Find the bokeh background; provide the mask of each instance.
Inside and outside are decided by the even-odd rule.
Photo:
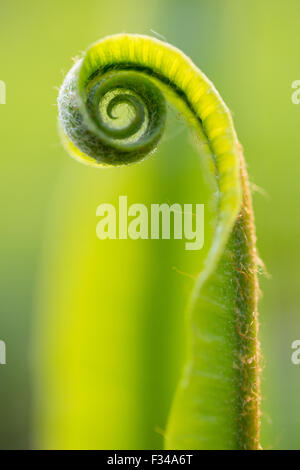
[[[146,0],[20,1],[1,3],[0,30],[0,77],[7,85],[7,105],[0,105],[1,199],[1,302],[0,337],[7,345],[7,365],[0,367],[0,448],[102,448],[113,446],[120,448],[160,448],[167,411],[181,365],[184,347],[184,310],[194,275],[199,270],[205,251],[195,256],[185,252],[180,242],[101,242],[95,238],[96,206],[102,202],[116,202],[119,194],[126,194],[130,203],[173,202],[209,202],[209,191],[202,179],[200,165],[183,123],[171,111],[168,132],[155,156],[141,165],[127,169],[97,170],[83,166],[69,158],[61,147],[57,134],[56,90],[72,63],[71,59],[100,37],[119,32],[133,32],[154,35],[158,33],[189,55],[214,83],[233,113],[236,128],[244,149],[253,190],[259,250],[270,276],[261,277],[260,334],[263,356],[262,387],[263,391],[262,446],[271,449],[300,449],[300,367],[291,363],[291,342],[300,338],[299,306],[300,222],[298,206],[299,195],[300,107],[291,102],[292,82],[300,78],[298,55],[300,3],[296,0],[251,0],[187,0]],[[206,246],[210,237],[208,212]]]

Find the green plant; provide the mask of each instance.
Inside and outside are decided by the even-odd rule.
[[[76,62],[64,81],[58,98],[60,131],[65,148],[77,159],[93,166],[130,164],[141,160],[154,151],[163,132],[166,116],[165,97],[182,112],[198,141],[206,144],[210,149],[211,158],[203,163],[217,195],[215,202],[216,215],[214,237],[203,269],[196,280],[190,307],[188,348],[185,368],[172,404],[165,439],[166,449],[259,449],[260,404],[259,380],[259,346],[257,338],[257,297],[258,293],[256,248],[252,206],[244,160],[229,111],[212,84],[200,70],[179,50],[161,41],[144,36],[123,34],[108,37],[91,46],[82,58]]]

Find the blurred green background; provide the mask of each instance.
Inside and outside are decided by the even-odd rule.
[[[0,337],[7,345],[7,365],[0,367],[0,448],[63,447],[104,448],[114,445],[118,448],[160,448],[167,411],[181,366],[184,348],[184,309],[192,284],[191,276],[198,272],[205,255],[187,253],[179,242],[107,241],[102,243],[95,238],[96,208],[101,202],[116,202],[119,194],[128,195],[128,202],[209,203],[209,191],[202,179],[200,165],[183,123],[171,112],[168,132],[155,156],[142,164],[125,169],[101,170],[85,167],[69,158],[61,147],[57,134],[56,90],[72,63],[71,59],[95,40],[109,34],[127,32],[153,35],[157,32],[189,55],[214,83],[233,113],[238,136],[244,147],[250,178],[258,187],[253,193],[257,227],[258,247],[271,278],[261,277],[260,334],[263,356],[262,387],[263,391],[262,444],[264,448],[300,449],[300,406],[299,402],[300,368],[291,363],[291,342],[300,338],[299,303],[300,219],[298,215],[300,135],[297,131],[300,120],[300,107],[291,102],[292,82],[300,78],[298,55],[300,3],[296,0],[209,1],[153,0],[63,2],[13,1],[1,4],[0,29],[0,77],[7,85],[7,105],[0,105],[1,197],[2,203],[1,244],[1,302]],[[206,247],[210,236],[208,216]]]

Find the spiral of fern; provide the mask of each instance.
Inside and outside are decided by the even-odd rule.
[[[177,106],[197,135],[209,145],[211,157],[207,167],[217,189],[216,216],[214,236],[203,270],[198,275],[190,303],[188,348],[185,366],[170,411],[165,437],[165,447],[171,449],[258,449],[260,420],[259,353],[257,311],[258,284],[257,279],[257,260],[252,206],[244,160],[229,111],[213,85],[188,57],[171,45],[151,37],[127,34],[121,34],[107,37],[92,45],[70,70],[61,88],[58,100],[60,133],[64,145],[71,155],[84,163],[95,166],[124,165],[140,161],[155,150],[164,131],[167,111],[166,98]]]

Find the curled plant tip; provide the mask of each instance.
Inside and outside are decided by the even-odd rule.
[[[94,67],[86,65],[89,53],[85,57],[77,62],[66,77],[58,98],[59,118],[63,140],[74,156],[84,162],[96,165],[117,165],[133,163],[142,159],[154,150],[163,132],[166,118],[166,106],[164,97],[161,92],[147,76],[130,71],[127,66],[101,65],[97,63]]]
[[[63,83],[58,97],[60,133],[64,144],[71,155],[85,163],[96,166],[129,164],[141,160],[154,151],[163,133],[166,117],[165,96],[182,113],[200,140],[204,141],[210,150],[210,160],[206,166],[207,176],[214,183],[216,194],[214,235],[203,269],[196,279],[189,312],[188,346],[185,366],[171,406],[165,437],[165,447],[169,449],[259,449],[260,404],[259,370],[259,344],[257,338],[257,305],[258,289],[254,223],[251,198],[242,150],[235,132],[230,112],[211,82],[181,51],[166,43],[154,38],[140,35],[121,34],[107,37],[91,46],[80,60],[76,62]]]

